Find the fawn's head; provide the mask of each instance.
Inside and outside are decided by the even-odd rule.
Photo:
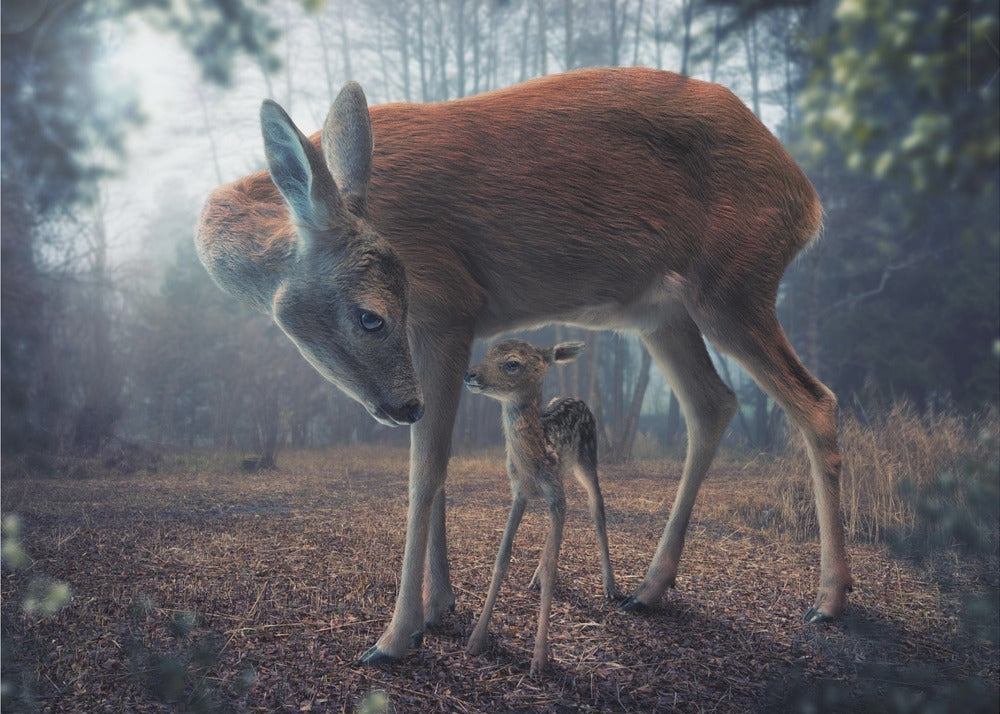
[[[297,231],[294,252],[273,296],[272,313],[276,322],[305,357],[323,376],[367,408],[373,417],[387,425],[409,424],[419,419],[423,412],[422,397],[415,375],[407,338],[407,281],[403,264],[390,245],[374,231],[365,218],[366,196],[371,175],[373,142],[367,103],[359,84],[347,83],[332,105],[322,130],[322,153],[300,132],[282,108],[270,100],[261,107],[261,123],[267,161],[272,180],[289,206]]]
[[[546,348],[538,347],[522,340],[511,339],[499,342],[492,346],[482,360],[465,373],[464,380],[468,390],[503,401],[516,401],[541,390],[543,379],[550,365],[571,362],[580,354],[584,346],[581,342],[569,342]]]

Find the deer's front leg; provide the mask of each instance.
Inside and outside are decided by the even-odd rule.
[[[445,488],[442,484],[435,498],[431,509],[430,524],[426,554],[423,589],[424,622],[426,627],[430,627],[438,623],[445,613],[455,609],[455,600],[450,583],[446,538],[446,501]]]
[[[360,658],[364,664],[377,664],[402,657],[410,647],[421,644],[425,620],[424,575],[426,567],[429,579],[427,586],[428,602],[436,609],[446,609],[453,601],[446,560],[444,525],[444,485],[450,449],[452,428],[460,394],[461,376],[467,364],[471,338],[464,332],[444,339],[439,335],[415,345],[415,364],[424,394],[425,412],[423,418],[411,426],[409,493],[406,537],[400,585],[392,620],[379,641]]]

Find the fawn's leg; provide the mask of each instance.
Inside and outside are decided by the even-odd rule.
[[[547,496],[550,514],[550,527],[546,538],[541,566],[541,600],[538,627],[530,669],[531,674],[538,674],[546,668],[548,660],[547,641],[550,615],[557,569],[558,556],[562,538],[565,515],[565,498],[560,487],[557,492]]]
[[[491,617],[500,586],[506,575],[511,555],[513,540],[524,513],[527,500],[522,494],[515,492],[508,520],[494,566],[489,591],[482,611],[473,632],[468,641],[467,650],[469,654],[476,655],[480,654],[484,648],[489,621]]]
[[[596,530],[602,568],[602,575],[605,597],[610,600],[616,599],[619,595],[616,587],[614,573],[611,565],[606,527],[606,521],[603,497],[599,486],[596,465],[585,463],[579,463],[574,470],[574,474],[587,493],[589,511]]]

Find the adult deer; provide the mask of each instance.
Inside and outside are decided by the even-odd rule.
[[[407,531],[399,591],[391,623],[363,660],[370,663],[401,657],[446,610],[454,607],[446,556],[444,486],[455,412],[473,338],[554,322],[637,331],[680,400],[688,428],[688,453],[673,509],[645,578],[623,607],[636,612],[656,603],[673,584],[695,496],[735,407],[735,397],[713,368],[702,335],[737,360],[784,409],[806,438],[820,526],[821,566],[819,594],[805,618],[814,622],[841,615],[851,583],[839,510],[839,468],[834,395],[802,366],[775,317],[778,284],[788,263],[820,231],[822,210],[813,187],[788,153],[741,101],[725,88],[653,69],[588,69],[537,79],[511,88],[438,104],[393,104],[368,108],[360,86],[347,83],[332,105],[321,133],[305,138],[276,104],[265,101],[260,114],[269,169],[214,190],[203,211],[196,239],[201,260],[220,286],[273,318],[312,365],[386,424],[412,424]]]

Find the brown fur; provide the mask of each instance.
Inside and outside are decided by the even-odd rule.
[[[420,634],[423,621],[434,622],[453,602],[445,553],[443,486],[460,383],[473,337],[557,321],[596,328],[636,329],[680,398],[688,426],[689,452],[675,506],[647,575],[626,608],[650,606],[673,582],[693,501],[736,402],[711,365],[701,335],[737,359],[786,410],[807,437],[820,517],[822,548],[820,589],[811,619],[840,615],[850,583],[839,516],[839,473],[834,398],[798,361],[775,318],[774,301],[784,268],[820,230],[822,211],[813,187],[780,143],[732,93],[719,86],[652,69],[588,69],[539,79],[506,89],[439,104],[392,104],[370,108],[370,137],[361,88],[349,84],[337,99],[322,132],[304,143],[312,166],[322,142],[331,174],[356,185],[339,187],[345,209],[319,238],[308,226],[294,226],[266,171],[215,190],[205,208],[197,237],[201,258],[219,284],[259,309],[273,312],[277,295],[287,315],[299,308],[287,285],[302,283],[301,271],[315,270],[294,244],[339,246],[311,286],[355,281],[407,331],[410,351],[394,332],[392,344],[348,361],[314,343],[303,354],[381,417],[372,400],[383,399],[397,411],[396,423],[410,423],[426,407],[424,416],[411,427],[410,505],[402,579],[393,621],[366,660],[400,656]],[[355,233],[375,247],[395,275],[405,269],[406,296],[366,273],[333,279],[352,253]],[[327,317],[303,306],[312,337],[321,337]],[[326,342],[352,341],[351,332],[341,324]],[[374,146],[367,189],[366,147]],[[334,291],[326,304],[339,305],[343,298]],[[380,387],[389,371],[394,387]],[[296,327],[282,325],[297,343]]]

